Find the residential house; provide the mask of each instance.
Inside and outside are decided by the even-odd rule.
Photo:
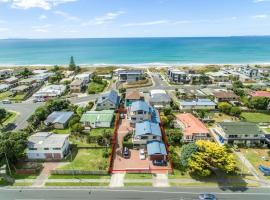
[[[184,89],[184,95],[182,95],[182,98],[185,99],[199,99],[206,98],[207,95],[198,89]]]
[[[137,90],[132,90],[134,91],[129,91],[126,93],[125,100],[125,105],[128,106],[126,107],[131,106],[132,103],[138,101],[143,101],[144,99],[144,97],[142,93]]]
[[[75,72],[73,71],[66,70],[61,73],[63,74],[65,78],[73,77],[75,74]]]
[[[114,76],[118,76],[121,71],[125,71],[127,69],[119,68],[114,70],[113,69],[113,74]]]
[[[46,86],[42,88],[32,96],[36,99],[42,99],[47,100],[52,98],[61,96],[65,91],[66,90],[66,86],[64,85],[50,85]]]
[[[50,77],[55,75],[55,73],[51,72],[47,72],[45,73],[41,73],[37,74],[32,77],[34,79],[38,82],[43,82],[48,80],[49,78]]]
[[[149,105],[144,101],[135,101],[137,102],[133,102],[129,108],[128,106],[127,113],[127,119],[131,121],[130,122],[131,126],[135,126],[136,123],[139,123],[145,121],[150,121],[158,123],[160,122],[159,114],[158,113],[153,107]]]
[[[37,160],[60,160],[64,158],[69,152],[69,147],[70,145],[68,139],[69,135],[63,134],[55,134],[48,132],[41,132],[33,134],[29,137],[27,145],[26,154],[28,159]]]
[[[72,112],[67,112],[55,111],[50,114],[44,122],[45,125],[48,126],[52,126],[57,129],[65,129],[67,127],[68,123],[72,117],[74,113]]]
[[[91,74],[92,73],[82,73],[77,75],[73,78],[76,80],[80,80],[83,81],[83,85],[85,86],[90,82]]]
[[[4,69],[0,70],[0,79],[5,79],[11,77],[13,74],[13,70],[9,69]]]
[[[239,68],[239,72],[244,75],[254,80],[256,80],[260,79],[260,76],[259,69],[255,67],[252,67],[248,65],[244,66],[242,66]]]
[[[10,85],[6,84],[0,84],[0,92],[3,92],[7,91],[10,87]]]
[[[37,80],[34,78],[26,78],[28,79],[24,79],[19,81],[19,85],[22,85],[35,86],[37,85]]]
[[[174,83],[179,84],[185,84],[190,82],[190,80],[189,76],[186,72],[178,70],[179,69],[169,68],[167,71],[167,75],[169,80]]]
[[[221,144],[232,144],[230,145],[237,144],[243,144],[249,146],[254,146],[252,145],[260,144],[264,139],[264,132],[261,130],[259,128],[255,123],[243,122],[221,122],[214,128],[214,132],[217,136],[218,140]]]
[[[79,93],[81,92],[84,85],[84,84],[83,80],[77,79],[76,79],[72,81],[70,85],[70,92],[73,93]]]
[[[3,80],[3,83],[10,85],[10,87],[14,87],[18,85],[18,78],[14,77],[10,77],[10,78]]]
[[[132,82],[142,80],[144,76],[144,71],[142,70],[122,70],[118,72],[118,80],[121,82]]]
[[[194,142],[198,140],[206,140],[211,138],[210,136],[210,132],[200,120],[190,113],[186,113],[182,114],[177,114],[176,116],[177,120],[176,121],[183,131],[183,141],[186,142]]]
[[[253,91],[249,93],[249,96],[252,97],[261,97],[270,98],[270,92],[266,91]]]
[[[238,95],[236,95],[233,91],[229,91],[229,90],[227,91],[222,91],[214,92],[214,96],[215,100],[216,103],[221,102],[233,102],[231,103],[239,102],[240,98]]]
[[[33,70],[32,73],[35,74],[42,74],[50,72],[46,69],[36,69],[38,70]]]
[[[111,90],[110,92],[104,94],[99,97],[96,103],[96,110],[114,110],[118,108],[120,102],[120,98],[115,90]]]
[[[220,82],[228,82],[230,80],[229,77],[229,76],[226,72],[222,71],[217,71],[219,72],[209,72],[205,74],[208,76],[209,76],[210,80],[215,83]]]
[[[137,123],[136,123],[132,138],[132,142],[134,146],[139,148],[144,147],[146,146],[148,142],[150,142],[154,140],[160,141],[162,140],[162,136],[160,127],[158,123],[154,123],[149,121],[143,121],[145,122]]]
[[[112,110],[103,110],[101,111],[88,111],[82,115],[80,121],[86,129],[95,128],[107,128],[111,127],[114,117],[114,111]]]
[[[150,93],[150,97],[149,101],[150,105],[151,105],[156,108],[162,108],[166,106],[170,106],[171,99],[169,95],[167,94],[165,90],[151,90]]]
[[[183,110],[215,110],[216,106],[216,103],[212,101],[209,99],[195,99],[197,100],[189,101],[181,101],[180,104],[180,109]]]
[[[151,141],[147,143],[147,154],[150,160],[166,160],[167,154],[166,148],[164,142],[160,141],[158,141],[154,140],[156,141]]]
[[[9,90],[13,93],[19,94],[23,94],[25,92],[29,91],[31,88],[31,86],[25,85],[20,85],[16,87]]]

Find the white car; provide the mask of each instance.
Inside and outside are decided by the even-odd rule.
[[[140,149],[139,152],[139,156],[141,160],[144,160],[145,158],[145,154],[144,149]]]

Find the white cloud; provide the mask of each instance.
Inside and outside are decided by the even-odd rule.
[[[44,20],[48,18],[46,15],[40,15],[39,18],[39,20]]]
[[[263,19],[268,18],[268,15],[266,14],[259,14],[261,15],[256,15],[252,16],[252,18],[257,19]]]
[[[154,25],[163,24],[167,24],[171,21],[165,20],[158,20],[154,21],[143,22],[133,23],[129,23],[122,25],[126,27],[133,26],[145,26]]]
[[[270,2],[270,0],[255,0],[252,2],[257,3],[266,2]]]
[[[71,14],[61,11],[54,11],[54,14],[61,16],[67,20],[76,21],[80,20],[79,19],[78,17],[70,15]]]
[[[53,25],[49,24],[45,24],[45,25],[32,26],[33,31],[41,33],[48,33],[49,32],[49,28]]]
[[[76,0],[0,0],[0,2],[10,2],[12,8],[25,9],[36,8],[40,8],[45,10],[49,10],[53,7],[58,6],[56,5],[72,2],[78,1]]]
[[[0,32],[6,32],[10,30],[9,28],[0,27]]]
[[[94,19],[82,24],[82,26],[96,25],[100,25],[108,23],[114,20],[120,16],[121,15],[125,13],[124,11],[118,11],[116,12],[110,12],[105,14],[105,15],[98,17],[94,18]]]

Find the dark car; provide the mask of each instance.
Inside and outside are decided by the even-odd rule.
[[[214,194],[204,193],[205,194],[200,194],[199,197],[200,200],[217,200],[216,196]]]
[[[167,166],[167,161],[165,160],[153,160],[153,165],[158,166]]]
[[[128,157],[129,159],[129,149],[126,147],[124,147],[123,150],[123,157],[127,159]]]

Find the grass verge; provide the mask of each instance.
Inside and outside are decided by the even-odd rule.
[[[70,182],[48,182],[44,184],[46,185],[44,186],[108,186],[109,184],[110,183],[106,183],[104,182],[105,183],[93,182],[76,182],[78,183]]]

